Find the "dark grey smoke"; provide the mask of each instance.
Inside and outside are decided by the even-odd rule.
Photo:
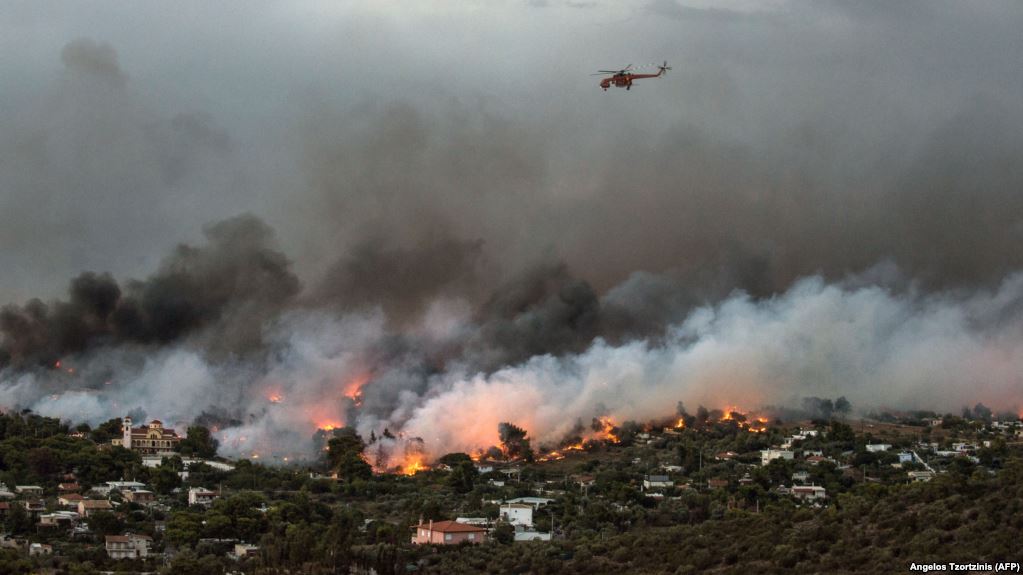
[[[22,306],[9,305],[0,310],[0,368],[7,364],[19,367],[53,364],[65,355],[82,353],[94,347],[127,343],[168,345],[206,327],[209,349],[238,352],[259,345],[263,322],[273,317],[299,292],[299,282],[290,270],[290,263],[284,255],[273,248],[273,232],[261,221],[247,214],[206,227],[207,244],[197,247],[180,244],[151,278],[127,282],[123,288],[108,274],[84,273],[71,281],[68,301],[57,301],[47,304],[35,299]]]
[[[1023,83],[1017,55],[1023,51],[1023,9],[1019,4],[787,2],[750,9],[742,2],[722,2],[707,10],[681,2],[637,0],[573,8],[564,2],[488,4],[477,12],[440,4],[430,14],[358,2],[316,10],[321,29],[287,11],[250,6],[243,17],[222,7],[202,5],[200,19],[187,10],[141,9],[162,26],[113,27],[121,8],[15,8],[0,17],[0,39],[25,57],[0,62],[8,104],[0,108],[0,290],[11,304],[0,313],[0,400],[53,413],[99,418],[139,406],[184,418],[237,423],[224,445],[244,453],[246,435],[353,421],[366,431],[409,426],[429,441],[469,448],[444,418],[468,403],[475,406],[459,425],[473,427],[495,405],[535,422],[494,413],[477,433],[493,435],[500,420],[563,437],[559,419],[589,421],[600,403],[615,417],[641,415],[659,405],[726,400],[764,387],[771,395],[837,397],[854,385],[856,405],[876,396],[902,405],[924,394],[938,406],[960,401],[965,372],[928,368],[928,355],[980,363],[991,401],[1010,402],[1016,346],[1023,224]],[[675,65],[672,74],[629,91],[600,92],[589,70],[662,59]],[[640,380],[659,382],[638,408],[620,396]],[[34,369],[68,357],[86,376]],[[161,393],[168,381],[179,382],[203,404]],[[825,335],[849,356],[807,347]],[[89,375],[87,389],[47,399]],[[194,34],[186,46],[170,23],[187,24]],[[266,30],[295,30],[295,34],[268,44]],[[870,385],[881,378],[895,382],[881,394]],[[38,21],[53,23],[53,34],[35,34]],[[905,325],[938,330],[919,339]]]

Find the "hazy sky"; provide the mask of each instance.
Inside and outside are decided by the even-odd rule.
[[[982,400],[999,409],[1018,409],[1023,388],[1023,115],[1023,2],[867,1],[643,1],[59,2],[5,2],[0,21],[0,301],[24,304],[0,309],[0,404],[95,423],[130,412],[184,425],[194,421],[224,423],[219,436],[230,454],[263,450],[241,438],[256,437],[271,450],[303,450],[317,427],[353,424],[366,436],[390,428],[426,438],[430,454],[486,446],[502,420],[526,424],[532,436],[554,442],[575,422],[610,413],[617,420],[665,417],[677,401],[797,404],[803,396],[847,397],[857,405],[953,409]],[[603,93],[593,71],[666,61],[674,68],[666,77]],[[25,301],[33,296],[66,300],[46,307]]]
[[[496,276],[540,259],[564,259],[577,274],[607,288],[634,270],[736,268],[753,289],[779,290],[796,276],[821,271],[834,277],[887,259],[940,283],[997,279],[1021,263],[1010,244],[1023,238],[1020,167],[1023,84],[1018,55],[1023,52],[1023,7],[1017,2],[792,2],[561,1],[373,2],[10,2],[0,15],[0,302],[61,294],[68,278],[83,270],[111,271],[118,279],[150,273],[176,242],[197,240],[205,223],[250,211],[270,223],[307,285],[333,261],[367,240],[408,247],[437,236],[483,241]],[[600,91],[593,70],[666,60],[675,68],[666,78],[641,83],[632,91]]]

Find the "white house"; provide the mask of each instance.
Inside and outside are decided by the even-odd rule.
[[[52,545],[48,544],[36,543],[31,543],[29,547],[29,556],[37,556],[52,555],[53,550]]]
[[[520,529],[516,528],[514,536],[514,541],[517,542],[542,541],[551,541],[551,533],[544,533],[536,531],[532,529]]]
[[[808,500],[817,500],[826,498],[826,491],[824,487],[812,485],[808,486],[802,485],[797,486],[793,486],[790,490],[791,495],[799,499]]]
[[[526,504],[531,506],[536,509],[554,502],[556,500],[548,498],[527,496],[528,497],[520,497],[507,500],[506,503],[512,504],[510,503]]]
[[[143,483],[135,481],[109,481],[102,485],[97,485],[92,488],[92,491],[106,495],[113,491],[131,491],[143,489],[147,486]]]
[[[909,471],[907,474],[909,478],[912,482],[925,482],[929,481],[934,478],[934,473],[931,471]]]
[[[207,506],[212,504],[213,500],[217,498],[218,493],[202,488],[190,488],[188,492],[188,505],[200,505]]]
[[[882,443],[880,444],[866,444],[866,450],[871,453],[884,452],[889,450],[893,446],[889,444]]]
[[[794,452],[789,450],[766,449],[761,451],[761,457],[762,465],[766,466],[772,461],[776,459],[790,460],[794,460]]]
[[[72,525],[78,520],[79,514],[75,512],[67,511],[57,511],[52,513],[44,513],[39,516],[39,525],[46,527],[67,527]]]
[[[533,523],[533,514],[534,508],[530,505],[522,503],[508,503],[500,506],[499,511],[501,519],[513,525],[520,525],[532,527]]]
[[[675,483],[666,475],[648,475],[644,477],[643,484],[643,489],[646,490],[657,488],[671,488]]]
[[[914,461],[914,457],[913,453],[909,452],[902,452],[898,454],[899,463],[911,463]]]

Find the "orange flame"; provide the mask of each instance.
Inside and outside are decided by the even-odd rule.
[[[615,432],[615,423],[609,416],[599,417],[599,421],[602,427],[598,434],[597,438],[614,443],[620,443],[621,439]]]
[[[411,476],[421,471],[429,470],[429,466],[423,461],[423,456],[420,454],[407,454],[399,469],[400,473],[406,475]]]
[[[361,405],[362,389],[369,381],[371,377],[371,373],[367,372],[355,377],[346,384],[343,393],[343,395],[355,401],[356,405]]]

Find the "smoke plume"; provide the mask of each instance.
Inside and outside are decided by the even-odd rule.
[[[6,104],[0,108],[0,376],[0,405],[94,423],[131,413],[183,426],[196,420],[215,427],[225,453],[266,458],[311,456],[317,429],[354,425],[382,462],[497,446],[499,423],[521,426],[535,446],[554,443],[594,417],[640,421],[665,416],[673,405],[799,405],[803,397],[846,397],[857,407],[958,408],[981,401],[999,411],[1023,404],[1020,357],[1023,214],[1023,90],[1015,54],[1023,53],[1023,11],[1019,4],[780,2],[757,5],[635,1],[590,3],[585,11],[564,2],[398,7],[374,2],[324,3],[293,11],[258,5],[237,10],[203,3],[184,9],[140,7],[136,27],[111,27],[123,8],[27,5],[0,16],[0,41],[23,57],[0,62]],[[671,74],[625,90],[600,91],[589,71],[664,58],[675,66]],[[267,30],[296,31],[268,44]],[[192,29],[187,46],[174,30]]]

